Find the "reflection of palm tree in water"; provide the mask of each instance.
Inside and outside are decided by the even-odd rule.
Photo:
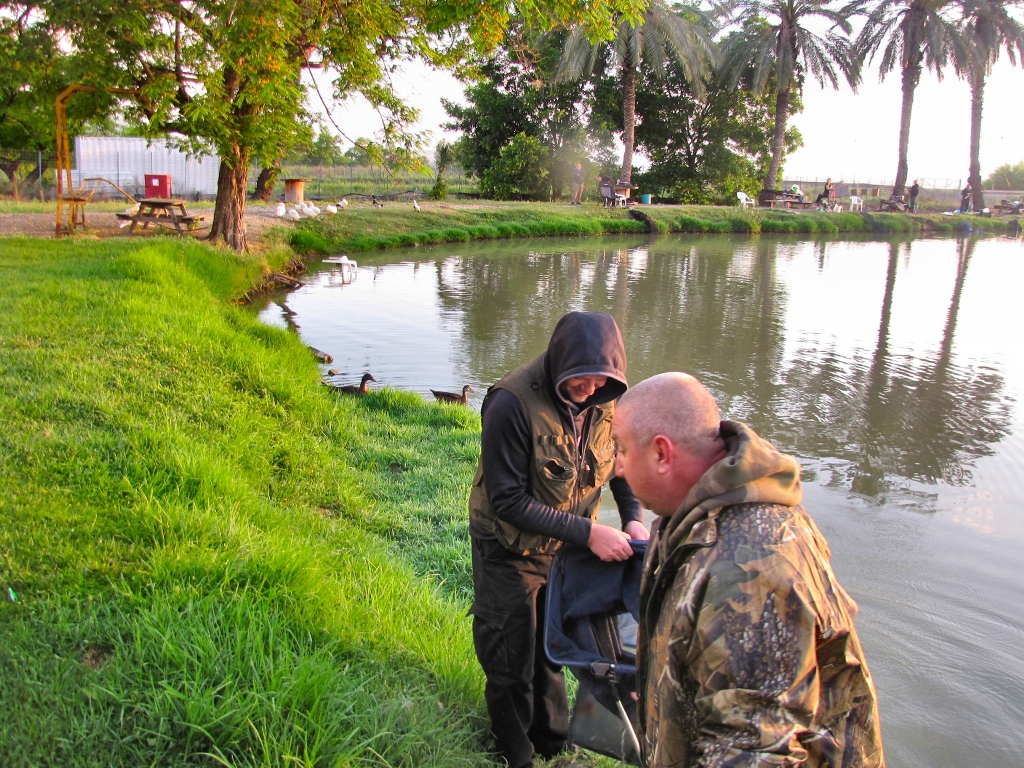
[[[958,254],[954,286],[938,353],[932,363],[921,371],[911,371],[906,359],[900,367],[889,354],[889,327],[899,247],[892,243],[877,346],[869,369],[862,411],[862,427],[851,435],[855,440],[856,462],[852,470],[852,490],[874,496],[888,488],[887,476],[893,475],[930,482],[941,480],[959,485],[972,479],[968,465],[977,457],[991,454],[990,444],[1004,437],[1008,420],[1005,405],[997,404],[1002,382],[998,375],[959,369],[953,363],[952,351],[961,298],[975,241],[970,239],[957,241]]]
[[[875,353],[867,377],[867,389],[865,394],[863,411],[864,423],[864,436],[861,442],[859,455],[851,488],[856,492],[873,495],[878,493],[885,477],[884,462],[879,460],[879,451],[886,449],[882,436],[887,415],[886,401],[889,330],[894,289],[897,272],[900,243],[893,241],[890,246],[886,283],[882,306],[881,317]]]

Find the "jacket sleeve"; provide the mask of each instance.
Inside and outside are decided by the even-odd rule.
[[[704,768],[744,768],[803,765],[808,755],[798,736],[810,729],[819,701],[819,680],[816,655],[817,628],[816,591],[801,575],[810,572],[802,546],[792,541],[771,546],[748,542],[731,557],[718,558],[709,575],[690,648],[681,661],[697,684],[695,698],[698,726],[692,765]]]
[[[482,439],[481,462],[484,480],[491,506],[497,517],[524,531],[540,534],[585,547],[590,537],[591,523],[589,519],[559,511],[533,498],[528,492],[528,472],[532,456],[531,431],[526,415],[518,398],[506,390],[498,390],[489,396],[482,420]]]

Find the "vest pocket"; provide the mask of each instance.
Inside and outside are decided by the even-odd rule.
[[[535,495],[539,500],[552,506],[563,505],[570,501],[576,480],[576,472],[572,462],[566,455],[565,450],[558,450],[564,446],[548,445],[538,447],[535,458],[537,465],[536,469],[539,482],[534,490]]]

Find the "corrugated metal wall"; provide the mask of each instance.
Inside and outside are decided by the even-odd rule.
[[[148,140],[143,138],[123,137],[92,137],[78,136],[75,140],[75,169],[72,174],[74,187],[78,187],[81,178],[98,176],[112,180],[136,198],[144,194],[144,176],[148,173],[170,174],[172,179],[172,194],[176,196],[216,195],[220,159],[215,154],[192,158],[176,149],[163,139]]]

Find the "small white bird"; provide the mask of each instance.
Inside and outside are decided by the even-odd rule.
[[[140,208],[140,204],[136,203],[136,204],[125,209],[125,213],[131,216],[135,215],[139,212]]]
[[[339,202],[339,206],[342,210],[348,206],[349,202],[344,198],[342,198]]]
[[[284,217],[286,212],[286,207],[284,202],[279,202],[276,207],[275,214],[278,217]]]
[[[297,209],[293,208],[294,209],[290,209],[285,213],[284,218],[289,221],[298,221],[301,217],[301,216]]]
[[[321,209],[313,203],[307,205],[308,210],[312,213],[313,216],[319,215]]]
[[[412,202],[415,211],[419,212],[422,210],[421,209],[418,203],[415,198],[414,198]]]
[[[336,206],[332,204],[328,204],[323,208],[327,213],[331,215],[335,215],[338,210]]]

